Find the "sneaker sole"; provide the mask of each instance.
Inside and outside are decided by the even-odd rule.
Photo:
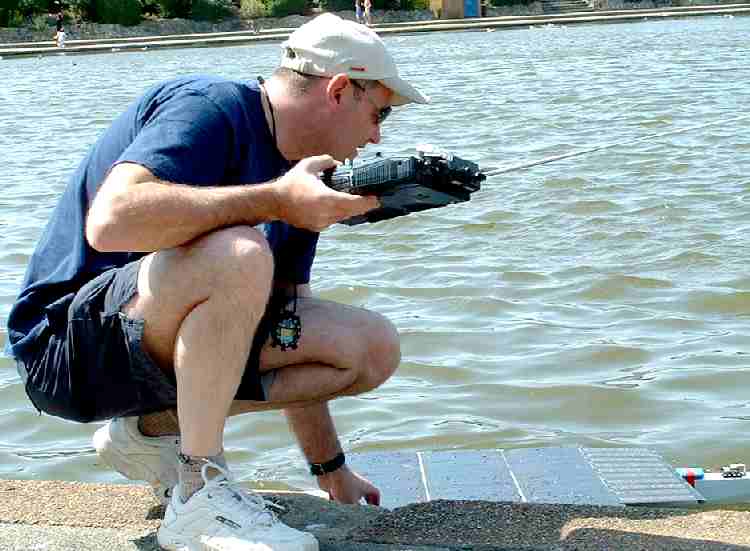
[[[175,537],[170,534],[162,527],[157,531],[157,541],[160,547],[167,551],[221,551],[217,547],[208,545],[201,542],[186,543],[179,537]],[[261,543],[256,545],[245,545],[242,551],[319,551],[319,546],[317,541],[302,545],[298,544],[288,545],[277,545]]]
[[[144,480],[149,484],[158,500],[164,505],[168,504],[171,494],[171,488],[162,484],[157,473],[156,473],[146,464],[119,452],[111,444],[111,440],[106,426],[97,430],[93,437],[93,445],[99,456],[104,462],[128,478],[134,480]]]

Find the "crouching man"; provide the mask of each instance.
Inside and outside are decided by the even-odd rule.
[[[237,81],[205,76],[177,78],[152,87],[105,130],[71,178],[30,261],[21,292],[8,319],[10,345],[31,402],[43,412],[82,423],[112,419],[95,434],[95,447],[105,461],[129,478],[148,481],[169,504],[157,538],[164,549],[244,549],[316,550],[316,538],[281,524],[260,498],[234,484],[223,454],[223,431],[228,415],[282,408],[321,488],[337,501],[379,503],[379,490],[348,467],[328,409],[328,400],[373,390],[391,376],[400,362],[399,338],[391,323],[376,313],[311,297],[309,280],[320,230],[377,206],[377,198],[336,193],[321,182],[320,173],[381,138],[381,125],[394,106],[428,99],[402,79],[381,40],[368,28],[325,13],[297,29],[283,45],[281,65],[267,81]]]

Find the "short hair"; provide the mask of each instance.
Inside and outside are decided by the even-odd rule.
[[[292,69],[280,67],[274,71],[274,75],[285,83],[292,94],[296,96],[302,96],[309,92],[318,80],[330,78],[325,76],[312,75],[301,73]],[[367,79],[350,79],[355,84],[354,91],[355,97],[359,98],[362,93],[362,89],[366,90],[377,86],[380,82]]]
[[[351,81],[354,85],[354,94],[357,99],[361,97],[363,93],[370,89],[376,88],[379,84],[379,81],[368,79],[351,79]]]
[[[280,67],[274,71],[274,76],[278,78],[284,82],[289,90],[294,95],[299,96],[304,95],[310,91],[317,81],[326,77],[304,74],[288,68]]]

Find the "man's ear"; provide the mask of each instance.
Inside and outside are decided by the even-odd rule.
[[[327,92],[328,101],[340,104],[346,88],[352,85],[348,76],[343,73],[339,73],[331,78],[329,81],[326,92]]]

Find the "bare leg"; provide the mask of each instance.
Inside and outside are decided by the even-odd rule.
[[[302,336],[297,350],[281,351],[266,344],[261,355],[261,372],[276,370],[276,375],[267,402],[234,400],[229,411],[230,416],[249,412],[276,409],[287,409],[287,416],[293,432],[312,430],[320,423],[312,420],[326,414],[319,409],[326,401],[339,396],[360,394],[375,388],[387,380],[397,368],[400,358],[398,335],[392,325],[382,316],[366,310],[323,300],[306,298],[299,300],[298,313],[302,320]],[[168,411],[146,417],[167,426],[170,422]]]
[[[209,234],[183,247],[155,253],[144,260],[139,274],[138,295],[124,310],[131,317],[142,317],[145,321],[144,347],[164,370],[174,369],[177,382],[178,410],[182,452],[194,456],[212,456],[221,453],[225,420],[243,373],[251,341],[269,296],[273,271],[273,259],[264,238],[258,231],[248,227],[234,227]]]

